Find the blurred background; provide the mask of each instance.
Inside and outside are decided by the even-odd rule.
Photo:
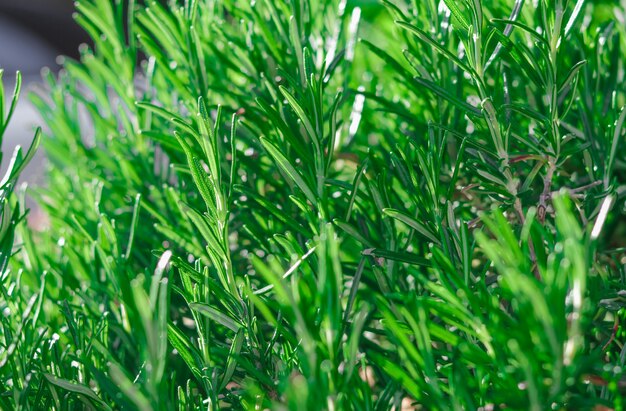
[[[6,98],[10,99],[13,91],[16,70],[22,72],[23,82],[20,102],[4,138],[2,149],[4,156],[1,173],[8,165],[9,159],[16,145],[28,146],[32,140],[34,127],[39,123],[36,113],[29,103],[27,95],[36,83],[40,81],[42,67],[48,67],[54,71],[59,70],[56,61],[58,55],[77,56],[78,46],[88,40],[85,34],[72,19],[73,7],[73,0],[0,0],[0,68],[4,69],[3,79],[5,86]],[[24,174],[22,180],[30,183],[39,180],[43,171],[43,157],[39,155]]]

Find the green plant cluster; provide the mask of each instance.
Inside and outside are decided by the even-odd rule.
[[[20,357],[34,356],[44,334],[42,330],[36,335],[41,326],[36,322],[42,306],[44,287],[39,288],[36,295],[27,297],[27,293],[21,291],[22,281],[22,271],[14,274],[9,267],[10,261],[13,254],[16,232],[25,217],[25,213],[14,192],[21,173],[35,154],[41,138],[41,133],[39,128],[29,149],[24,153],[21,147],[17,145],[7,167],[3,164],[4,174],[0,182],[0,316],[0,375],[5,381],[0,384],[0,402],[4,409],[16,408],[17,404],[8,399],[12,385],[17,384],[20,391],[32,367],[22,367],[23,363],[14,361]],[[21,73],[16,73],[15,87],[7,106],[5,87],[3,80],[4,71],[0,69],[0,148],[3,144],[4,137],[10,121],[16,109],[22,84]],[[3,162],[4,153],[0,153],[0,163]]]
[[[381,0],[194,0],[158,2],[79,0],[74,18],[90,34],[94,45],[82,47],[80,61],[65,59],[60,75],[45,74],[46,87],[31,98],[45,121],[43,145],[50,164],[45,187],[31,190],[49,220],[44,230],[20,226],[16,252],[2,275],[0,358],[0,409],[193,410],[197,409],[462,410],[624,409],[626,390],[626,165],[625,122],[626,4],[622,1],[546,0]],[[2,240],[2,261],[11,254],[16,216]]]

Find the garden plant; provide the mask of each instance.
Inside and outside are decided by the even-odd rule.
[[[335,410],[622,410],[626,405],[626,130],[626,2],[605,0],[186,0],[182,1],[78,0],[74,19],[89,33],[93,44],[81,46],[81,60],[63,59],[61,73],[43,72],[43,85],[29,97],[41,115],[41,131],[35,132],[49,163],[44,186],[14,191],[19,173],[35,150],[17,151],[1,186],[0,408],[32,410],[216,410],[220,409]],[[32,196],[47,219],[43,227],[28,227],[23,194]],[[0,105],[0,136],[16,100]]]

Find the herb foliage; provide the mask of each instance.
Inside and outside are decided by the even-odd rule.
[[[93,38],[93,47],[83,46],[80,61],[65,59],[60,76],[45,74],[46,88],[31,98],[45,120],[43,144],[50,163],[47,186],[33,191],[50,222],[43,232],[19,227],[19,251],[3,269],[0,403],[3,409],[332,409],[585,409],[624,408],[626,347],[625,234],[626,165],[624,63],[626,7],[617,3],[564,0],[339,1],[333,0],[189,0],[182,2],[79,0],[75,19]],[[16,217],[11,217],[8,234],[2,236],[3,262],[11,254]],[[20,215],[3,197],[3,217]]]

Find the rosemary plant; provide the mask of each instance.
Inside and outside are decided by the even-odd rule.
[[[44,120],[43,145],[50,164],[47,185],[30,190],[50,220],[44,229],[19,228],[20,250],[3,270],[1,361],[0,402],[3,409],[122,409],[137,410],[254,409],[334,410],[441,409],[624,409],[626,346],[626,197],[625,90],[626,3],[580,0],[427,0],[423,1],[315,0],[194,0],[158,2],[78,0],[75,18],[93,39],[93,46],[82,46],[80,61],[65,59],[60,75],[44,73],[45,86],[31,98]],[[12,236],[3,237],[3,262],[12,250]]]

